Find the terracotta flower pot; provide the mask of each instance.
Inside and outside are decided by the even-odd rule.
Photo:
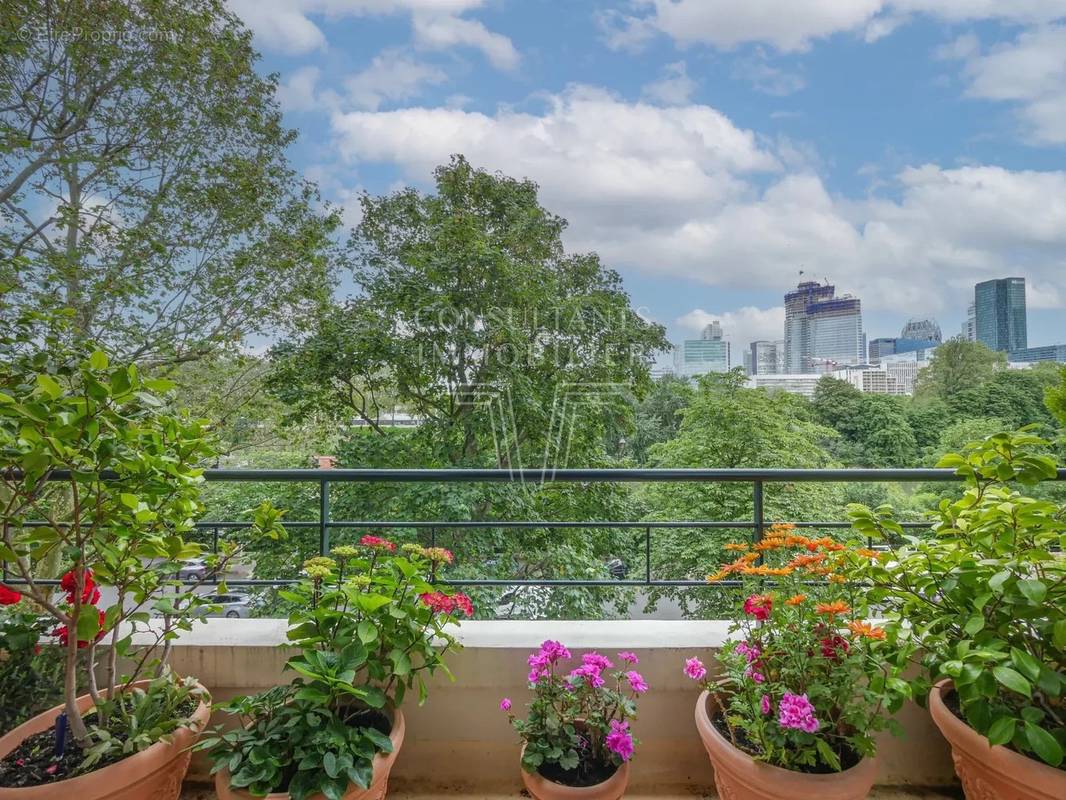
[[[145,750],[87,774],[41,786],[24,788],[0,788],[0,800],[177,800],[191,756],[190,748],[196,741],[210,717],[210,707],[201,701],[192,717],[195,729],[181,728],[173,736],[170,742],[158,742]],[[58,706],[31,719],[0,738],[0,759],[11,752],[27,737],[51,728],[65,706]],[[91,696],[85,695],[77,699],[78,709],[83,712],[92,706]],[[141,681],[132,685],[139,688],[147,685],[149,681]]]
[[[352,784],[343,796],[344,800],[381,800],[387,796],[387,788],[390,772],[404,741],[405,729],[405,719],[401,710],[397,709],[393,711],[393,725],[389,736],[394,749],[390,754],[378,753],[373,760],[373,778],[370,786],[366,790]],[[289,796],[288,792],[270,793],[265,799],[257,798],[245,790],[229,787],[230,772],[225,768],[215,774],[215,787],[219,800],[288,800]],[[309,796],[308,800],[326,800],[325,796],[321,794]]]
[[[929,709],[935,723],[951,746],[954,764],[968,800],[1061,800],[1066,797],[1066,771],[1055,768],[1000,745],[990,745],[987,739],[954,714],[944,703],[943,696],[954,691],[951,680],[944,680],[934,686],[929,695]]]
[[[813,774],[784,769],[757,761],[732,745],[712,724],[712,717],[716,710],[715,699],[705,690],[697,700],[695,711],[696,725],[715,772],[715,783],[721,800],[794,800],[798,798],[816,798],[820,800],[860,800],[868,795],[876,776],[876,759],[866,757],[856,766],[838,773]]]
[[[629,763],[625,762],[605,782],[587,787],[572,787],[550,781],[538,773],[529,773],[524,768],[520,770],[525,787],[534,800],[620,800],[624,795],[628,784],[629,774]],[[525,747],[521,749],[524,756]]]

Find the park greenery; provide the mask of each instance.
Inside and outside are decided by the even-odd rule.
[[[262,76],[250,33],[222,0],[86,4],[19,1],[0,27],[0,326],[39,312],[25,341],[81,352],[75,364],[53,360],[56,377],[80,371],[112,393],[112,363],[136,370],[136,385],[166,388],[167,414],[195,433],[210,428],[212,446],[188,455],[189,467],[301,468],[328,454],[341,468],[922,467],[991,434],[1030,425],[1047,440],[1046,453],[1063,463],[1066,370],[1052,363],[1018,371],[979,343],[953,340],[940,346],[911,398],[864,394],[845,382],[823,377],[813,399],[746,388],[740,372],[652,380],[648,364],[667,346],[664,327],[639,315],[619,276],[594,253],[567,250],[566,221],[542,205],[534,181],[480,169],[457,153],[418,186],[363,198],[353,231],[287,159],[296,133],[283,127],[275,76]],[[333,483],[330,518],[383,522],[374,532],[400,543],[447,547],[455,553],[450,579],[604,581],[620,570],[662,579],[699,579],[743,530],[656,526],[646,565],[642,528],[552,527],[552,521],[728,521],[753,519],[751,485],[679,483],[559,483],[525,480],[495,483]],[[670,600],[691,616],[722,609],[721,593],[711,589],[552,588],[536,592],[481,585],[470,590],[479,615],[582,617],[622,614]],[[916,519],[963,490],[953,484],[780,484],[766,487],[767,521],[842,521],[848,503],[892,503],[900,519]],[[208,483],[198,495],[207,520],[237,521],[267,500],[296,522],[318,520],[320,491],[316,482]],[[245,548],[240,577],[294,579],[320,546],[318,529],[295,525],[285,541],[229,529]],[[30,391],[52,406],[79,407],[48,378]],[[338,526],[329,531],[332,546],[354,545],[368,530]],[[288,600],[264,589],[259,613],[288,613]],[[1041,499],[1063,503],[1063,487],[1047,484],[1032,490]],[[211,532],[189,530],[186,541],[210,546]],[[46,435],[61,422],[29,418]],[[516,520],[543,524],[516,529],[492,523]],[[414,424],[392,425],[397,413]]]

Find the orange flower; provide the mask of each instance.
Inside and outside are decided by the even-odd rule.
[[[807,599],[807,595],[803,594],[797,594],[785,600],[785,604],[791,606],[797,606],[803,603]]]
[[[866,558],[877,558],[880,556],[878,552],[868,548],[859,548],[855,551],[857,555]]]
[[[747,552],[749,548],[749,545],[744,543],[728,543],[724,545],[724,549],[728,551],[743,552]]]
[[[816,612],[819,614],[824,614],[832,618],[836,616],[848,613],[851,609],[849,605],[843,601],[839,600],[830,603],[821,603],[816,606]]]
[[[713,574],[707,575],[705,579],[707,583],[712,583],[720,581],[727,577],[729,573],[723,569]]]
[[[831,574],[827,576],[827,580],[832,583],[838,584],[842,584],[846,583],[846,579],[844,576],[837,574]]]
[[[790,563],[790,566],[801,568],[821,563],[825,558],[825,554],[811,554],[809,555],[798,555],[794,557]]]
[[[764,539],[754,545],[753,549],[757,551],[762,552],[779,549],[785,546],[785,539],[781,537],[771,536]]]
[[[800,535],[790,535],[786,537],[786,546],[805,546],[811,541],[808,537]]]
[[[884,640],[886,636],[884,629],[869,624],[865,622],[856,620],[849,623],[848,628],[856,635],[865,638],[876,640]]]

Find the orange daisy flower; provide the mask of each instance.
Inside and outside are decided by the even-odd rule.
[[[865,638],[876,640],[884,640],[886,636],[884,629],[869,624],[865,622],[856,620],[849,623],[848,628],[856,635]]]
[[[803,603],[807,599],[807,595],[803,594],[797,594],[785,600],[785,604],[791,606],[797,606]]]
[[[749,548],[749,545],[744,543],[728,543],[724,545],[724,549],[728,551],[743,552],[747,552]]]
[[[827,576],[827,580],[832,583],[838,584],[842,584],[846,583],[846,579],[844,576],[837,574],[831,574]]]
[[[830,603],[821,603],[816,606],[816,612],[819,614],[824,614],[832,618],[838,615],[846,614],[851,611],[850,606],[843,601],[839,600]]]

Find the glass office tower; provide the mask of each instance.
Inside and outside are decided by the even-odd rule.
[[[975,285],[975,330],[977,341],[996,351],[1018,351],[1027,349],[1027,333],[1025,287],[1025,279],[1018,276],[981,282]]]

